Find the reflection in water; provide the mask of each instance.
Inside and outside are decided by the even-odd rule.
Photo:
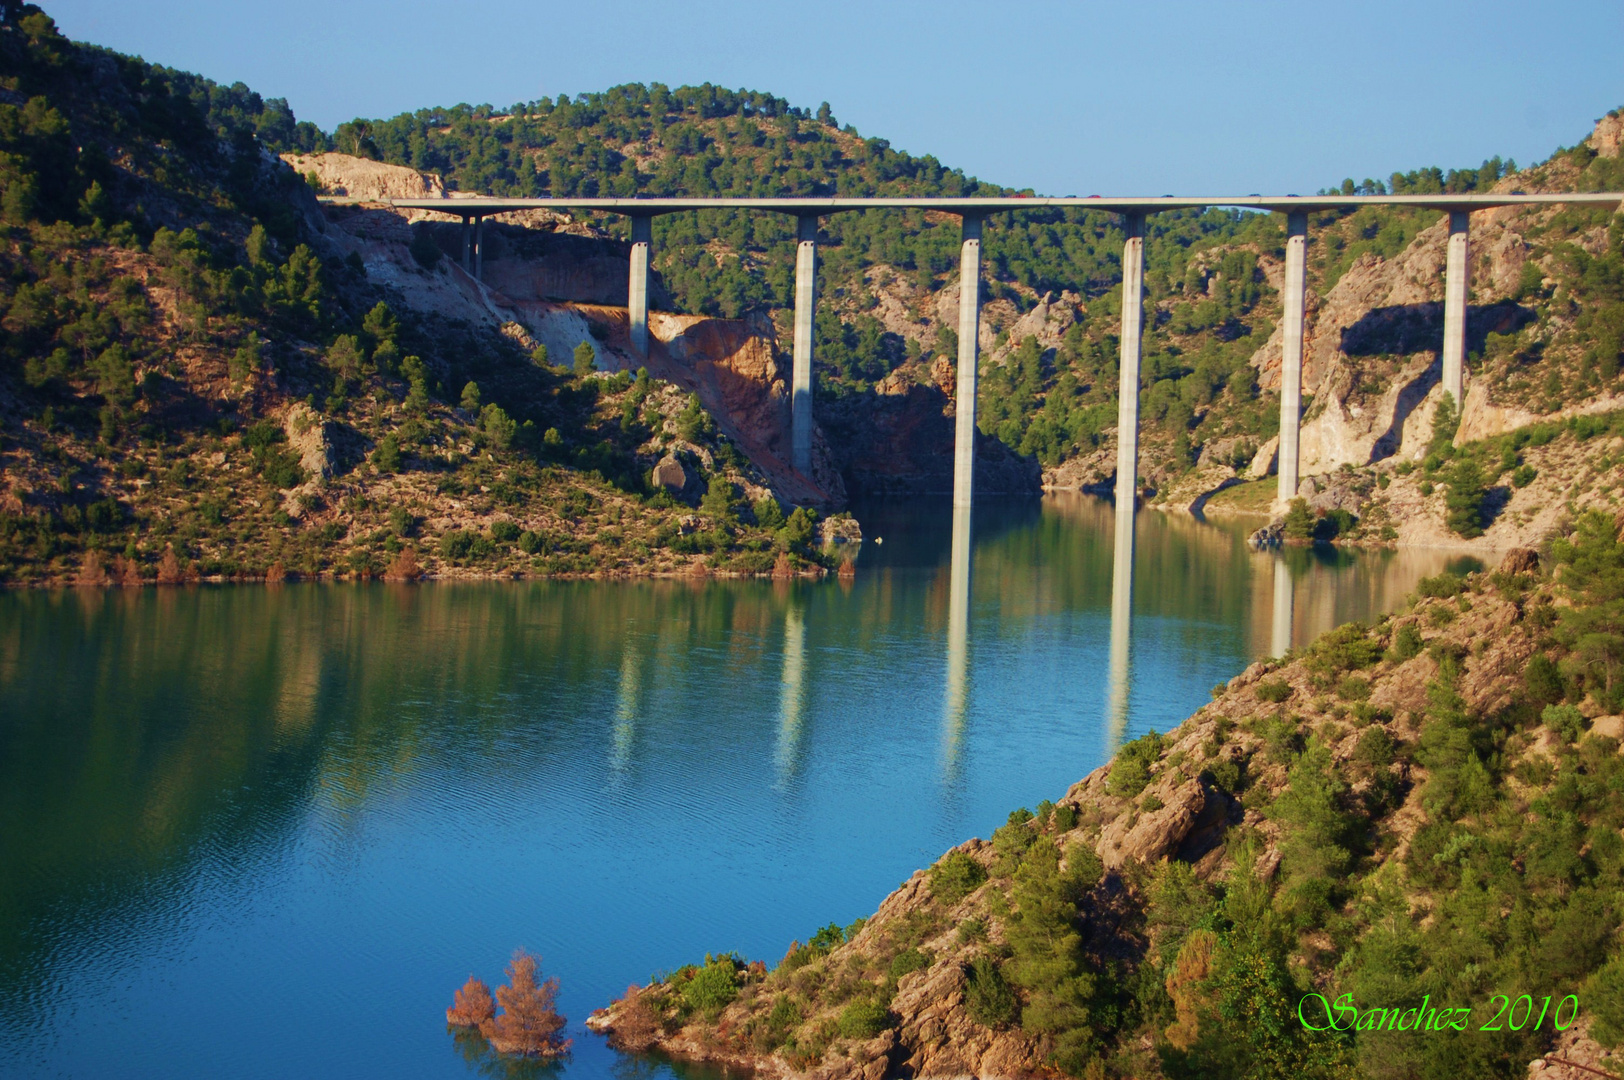
[[[1108,675],[1107,721],[1107,751],[1112,754],[1119,745],[1126,730],[1129,709],[1130,645],[1136,532],[1135,523],[1135,505],[1131,502],[1116,507],[1113,550],[1111,628]]]
[[[981,506],[973,537],[968,517],[907,506],[860,519],[887,543],[867,549],[852,589],[742,581],[559,582],[0,592],[0,1076],[172,1075],[466,1077],[470,1072],[436,1017],[471,970],[490,981],[519,944],[539,952],[562,982],[560,1008],[577,1020],[649,973],[723,949],[771,959],[816,927],[868,914],[897,882],[969,835],[987,835],[1014,807],[1057,796],[1126,738],[1173,725],[1207,700],[1207,688],[1270,649],[1278,581],[1292,586],[1291,643],[1394,606],[1422,575],[1460,566],[1443,554],[1289,549],[1267,558],[1245,547],[1248,524],[1143,512],[1113,552],[1117,516],[1109,502],[1078,495]],[[612,1076],[616,1058],[580,1027],[565,1076]],[[309,1030],[311,1016],[345,1017],[343,1040]],[[974,599],[976,654],[967,645]]]
[[[785,613],[783,657],[777,746],[775,755],[778,783],[781,788],[792,778],[800,762],[805,704],[805,664],[806,628],[803,608],[791,598]]]
[[[1270,655],[1274,657],[1282,656],[1292,648],[1292,628],[1294,609],[1294,583],[1285,559],[1277,557],[1271,560],[1273,564],[1273,611]]]
[[[625,768],[631,755],[636,733],[636,725],[641,703],[641,659],[637,651],[634,639],[628,634],[624,647],[620,669],[616,715],[612,733],[610,765],[617,773]]]
[[[945,708],[944,715],[943,768],[944,780],[951,782],[957,772],[968,700],[968,652],[967,647],[971,578],[971,554],[972,540],[971,507],[960,506],[953,509],[952,528]]]

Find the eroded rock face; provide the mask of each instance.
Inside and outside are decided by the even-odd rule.
[[[284,153],[281,159],[302,175],[315,174],[328,194],[368,200],[445,198],[445,184],[437,174],[423,173],[411,168],[335,152],[315,154]]]
[[[303,402],[296,402],[288,411],[283,420],[284,433],[290,445],[300,456],[300,463],[311,481],[325,480],[333,474],[332,445],[327,420]]]

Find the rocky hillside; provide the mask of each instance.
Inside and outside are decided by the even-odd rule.
[[[1624,521],[1593,512],[1545,552],[1514,551],[1494,573],[1425,579],[1410,605],[1373,626],[1349,624],[1279,661],[1252,665],[1174,732],[1139,738],[1057,800],[1014,812],[989,840],[970,839],[909,879],[864,921],[820,930],[771,967],[730,955],[708,957],[628,993],[589,1022],[621,1047],[750,1067],[769,1077],[1246,1077],[1551,1076],[1561,1060],[1618,1072],[1611,1050],[1624,1044],[1624,798]],[[1556,1003],[1573,993],[1561,1022],[1494,1024],[1500,994]],[[1422,1007],[1472,1010],[1457,1030],[1429,1015],[1426,1032],[1395,1030],[1404,1012]]]
[[[1008,193],[909,154],[766,95],[632,85],[597,94],[520,104],[506,110],[461,107],[344,125],[334,139],[363,153],[438,173],[449,193],[719,195]],[[1223,484],[1267,474],[1273,466],[1279,383],[1279,286],[1284,235],[1280,217],[1213,212],[1156,215],[1146,248],[1149,309],[1141,406],[1144,490],[1156,505],[1189,509]],[[1113,216],[1083,212],[1034,211],[998,216],[987,231],[979,418],[983,432],[1040,464],[1049,487],[1109,486],[1113,478],[1120,230]],[[1445,226],[1438,214],[1392,207],[1314,215],[1302,466],[1309,476],[1422,456],[1437,398]],[[1466,442],[1541,420],[1616,410],[1624,315],[1615,214],[1547,208],[1476,214],[1469,348],[1474,355],[1461,439]],[[956,222],[949,216],[875,213],[825,218],[817,347],[821,414],[886,417],[909,387],[942,387],[937,358],[954,355]],[[785,223],[732,210],[657,219],[654,257],[679,308],[728,314],[767,310],[782,333],[787,328],[792,248]],[[1418,170],[1341,186],[1345,193],[1612,190],[1624,188],[1619,115],[1609,114],[1583,142],[1527,170],[1495,158],[1476,168]]]
[[[0,226],[0,580],[132,584],[211,578],[642,573],[821,573],[842,561],[833,541],[855,536],[850,520],[820,521],[844,496],[827,464],[808,479],[787,474],[759,435],[780,430],[784,377],[770,341],[739,323],[663,315],[657,371],[608,371],[625,312],[589,303],[550,303],[548,271],[576,274],[588,290],[625,251],[609,241],[546,228],[517,228],[513,248],[541,248],[492,265],[505,292],[479,285],[441,255],[454,235],[360,207],[321,208],[308,182],[265,147],[313,141],[279,103],[64,39],[37,7],[7,4],[0,22]]]

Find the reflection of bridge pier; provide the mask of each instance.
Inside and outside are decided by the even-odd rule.
[[[790,779],[799,763],[803,738],[805,702],[805,652],[807,631],[802,607],[791,600],[785,614],[778,737],[775,758],[778,781],[781,786]]]
[[[1294,593],[1294,582],[1285,558],[1276,556],[1273,560],[1273,614],[1271,626],[1270,656],[1281,657],[1292,648],[1293,641]]]
[[[971,577],[971,511],[968,505],[954,508],[950,572],[946,692],[944,712],[944,772],[950,776],[955,772],[961,748],[967,710],[968,688],[968,663],[967,648]]]
[[[641,660],[633,641],[629,636],[623,647],[617,697],[616,715],[612,731],[610,766],[616,772],[623,770],[630,758],[636,734],[636,724],[642,703]]]

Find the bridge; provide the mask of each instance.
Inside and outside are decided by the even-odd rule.
[[[797,218],[797,241],[791,416],[792,467],[808,475],[811,459],[813,339],[819,218],[842,212],[906,209],[953,214],[962,220],[960,281],[979,281],[982,221],[993,214],[1050,208],[1084,209],[1122,215],[1125,229],[1119,387],[1138,387],[1143,319],[1144,221],[1150,213],[1181,209],[1230,208],[1283,213],[1287,220],[1283,299],[1283,344],[1277,506],[1283,506],[1297,494],[1306,282],[1306,249],[1309,213],[1374,206],[1430,208],[1449,214],[1441,385],[1459,405],[1463,400],[1469,261],[1469,215],[1474,211],[1511,206],[1564,204],[1624,206],[1624,193],[1366,195],[1166,197],[816,198],[448,198],[390,201],[394,207],[451,214],[463,218],[463,265],[477,278],[482,275],[483,219],[492,215],[533,209],[599,211],[630,218],[631,242],[628,312],[633,349],[646,357],[648,346],[648,292],[653,216],[706,209],[740,209],[786,214]],[[972,506],[980,289],[960,288],[955,423],[954,507]],[[1132,507],[1136,493],[1138,449],[1138,393],[1119,392],[1116,505]]]
[[[530,209],[587,210],[618,214],[631,219],[631,247],[628,310],[633,348],[646,357],[651,220],[656,215],[707,209],[744,209],[795,216],[797,240],[791,419],[792,466],[804,475],[811,471],[813,336],[819,218],[842,212],[907,209],[957,215],[962,221],[956,399],[952,553],[950,575],[946,718],[949,746],[956,746],[966,710],[972,504],[980,290],[962,285],[980,279],[982,223],[993,214],[1052,208],[1073,208],[1120,214],[1124,225],[1111,635],[1107,684],[1110,744],[1118,743],[1127,714],[1129,633],[1133,584],[1139,417],[1140,355],[1143,329],[1144,223],[1149,213],[1183,209],[1232,208],[1285,214],[1287,234],[1283,286],[1283,344],[1276,507],[1281,509],[1298,493],[1308,214],[1373,206],[1429,208],[1448,215],[1441,383],[1457,404],[1463,404],[1471,212],[1503,207],[1564,204],[1624,207],[1624,193],[1247,196],[1130,198],[1072,197],[926,198],[585,198],[509,199],[481,197],[391,201],[395,208],[442,212],[463,218],[463,266],[478,279],[482,270],[482,220],[490,215]],[[1275,565],[1275,653],[1283,653],[1291,644],[1292,584],[1283,562]]]

